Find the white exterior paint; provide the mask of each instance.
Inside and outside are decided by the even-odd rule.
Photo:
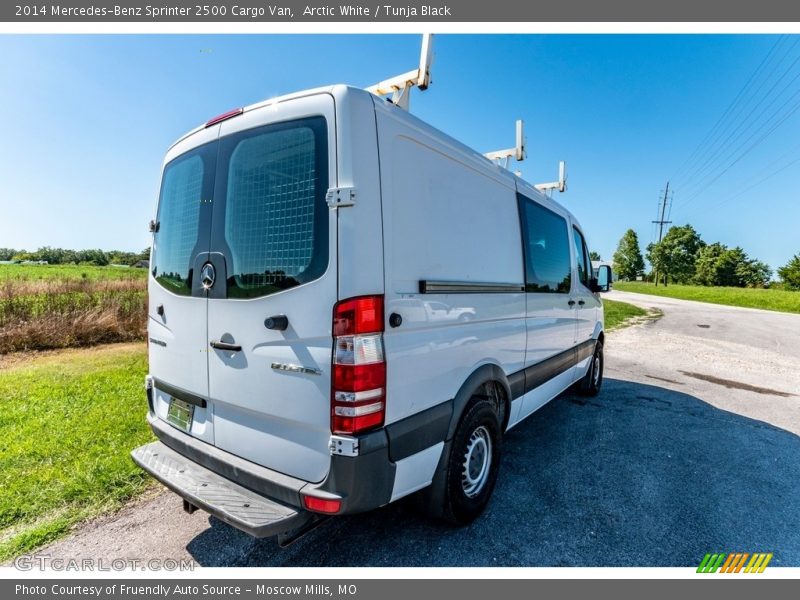
[[[243,114],[214,126],[193,131],[170,148],[164,164],[191,149],[225,136],[266,124],[319,114],[327,119],[329,186],[355,189],[354,206],[328,210],[329,262],[327,271],[316,280],[257,299],[210,299],[171,294],[151,277],[149,335],[168,345],[150,344],[150,371],[158,379],[208,400],[208,408],[196,408],[190,434],[240,457],[308,482],[323,481],[329,469],[332,309],[336,301],[361,295],[384,294],[386,320],[393,312],[402,316],[402,326],[385,328],[384,339],[387,372],[385,424],[391,424],[454,398],[468,377],[484,364],[498,365],[507,377],[602,334],[602,306],[596,296],[578,281],[575,249],[571,242],[572,288],[568,294],[524,293],[525,278],[517,192],[564,218],[572,243],[573,216],[562,206],[476,152],[402,110],[363,91],[340,85],[286,96],[246,108]],[[444,444],[440,443],[397,462],[392,501],[430,484]],[[509,427],[531,414],[584,375],[591,361],[587,359],[512,402]],[[420,280],[516,284],[518,292],[420,294]],[[282,332],[265,329],[264,318],[278,314],[288,315],[291,328]],[[233,341],[243,347],[237,354],[209,349],[209,340]],[[272,370],[274,362],[319,370],[319,375]],[[165,420],[170,396],[158,391],[155,400],[156,416]],[[158,304],[169,305],[166,321],[155,313]]]
[[[444,446],[443,441],[422,451],[396,462],[395,478],[391,498],[392,502],[425,487],[431,483]]]

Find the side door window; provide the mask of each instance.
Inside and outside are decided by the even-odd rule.
[[[585,241],[581,233],[578,229],[573,227],[573,239],[578,271],[578,279],[585,287],[589,288],[592,274],[591,264],[586,247]]]
[[[567,221],[558,214],[532,201],[521,198],[521,210],[525,257],[526,279],[526,291],[541,293],[569,293],[571,285],[571,271],[570,245]]]

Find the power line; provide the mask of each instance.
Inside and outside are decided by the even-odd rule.
[[[689,165],[709,138],[711,137],[743,95],[771,57],[779,45],[787,35],[781,35],[753,72],[734,98],[719,118],[691,154],[684,160],[670,179],[675,181],[685,168]]]
[[[701,214],[741,197],[749,191],[759,186],[768,180],[789,168],[800,161],[800,157],[796,157],[788,163],[777,169],[759,180],[740,190],[736,193],[730,196],[725,196],[718,202],[712,205],[696,209],[688,214],[694,216]],[[778,161],[792,153],[791,151],[782,156]]]
[[[680,206],[684,206],[690,203],[718,180],[734,166],[745,156],[759,145],[766,139],[781,125],[792,116],[800,109],[800,100],[771,128],[745,150],[733,161],[703,187],[699,190]],[[800,95],[800,90],[794,95],[795,96]],[[747,142],[754,137],[751,135]]]
[[[732,127],[740,126],[744,119],[740,118],[743,111],[757,98],[758,92],[763,90],[779,67],[789,55],[791,51],[800,40],[795,40],[793,44],[787,48],[785,53],[781,55],[773,52],[783,40],[779,39],[753,74],[743,89],[743,93],[738,96],[738,101],[734,101],[731,106],[731,110],[726,112],[729,117],[712,137],[708,145],[708,150],[705,155],[713,155],[724,145],[722,141]],[[695,177],[699,165],[695,165],[692,171],[682,180],[687,182]],[[760,76],[777,56],[777,59],[763,78]]]
[[[785,72],[774,82],[772,86],[752,108],[748,114],[739,123],[733,131],[724,139],[716,150],[711,154],[695,169],[684,183],[689,190],[699,184],[688,186],[689,182],[700,176],[704,172],[708,170],[708,166],[712,164],[714,160],[718,158],[722,161],[727,160],[764,127],[768,125],[770,120],[787,104],[785,103],[762,123],[758,123],[761,118],[778,100],[790,86],[800,78],[800,71],[774,97],[758,114],[751,122],[747,122],[758,108],[764,102],[783,79],[800,60],[799,54]],[[757,130],[743,143],[723,157],[725,150],[740,139],[754,124]]]

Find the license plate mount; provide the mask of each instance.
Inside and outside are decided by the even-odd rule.
[[[172,425],[183,431],[188,432],[191,428],[193,417],[194,405],[172,397],[167,416],[167,421]]]

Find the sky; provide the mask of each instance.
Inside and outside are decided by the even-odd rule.
[[[800,251],[798,184],[800,180],[800,113],[792,113],[800,95],[800,36],[754,35],[443,35],[434,37],[433,84],[424,93],[412,92],[411,112],[481,152],[513,146],[515,119],[525,119],[529,157],[512,165],[531,183],[556,180],[558,160],[567,160],[568,190],[556,198],[579,217],[591,248],[609,260],[627,228],[636,230],[643,250],[654,239],[658,204],[668,180],[673,194],[668,217],[676,226],[691,222],[705,241],[737,246],[776,269]],[[417,66],[419,35],[152,35],[0,35],[0,113],[4,122],[0,150],[0,246],[32,250],[40,246],[139,250],[150,244],[147,223],[155,214],[162,158],[170,144],[188,130],[229,109],[289,92],[336,83],[366,86]]]

